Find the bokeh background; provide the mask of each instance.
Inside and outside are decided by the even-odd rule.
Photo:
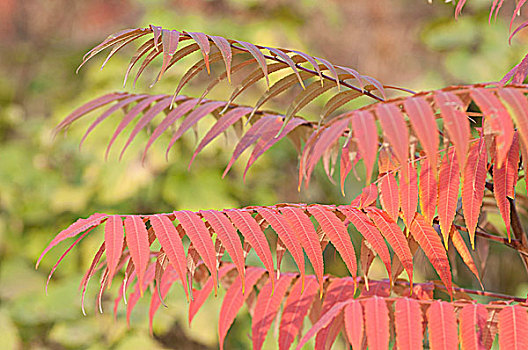
[[[86,51],[111,33],[126,28],[154,24],[181,30],[198,31],[262,44],[296,49],[354,68],[387,84],[407,87],[416,91],[440,88],[449,85],[499,80],[527,52],[528,36],[522,32],[509,47],[507,25],[514,1],[507,2],[497,20],[488,25],[489,0],[469,0],[462,17],[456,22],[453,17],[454,7],[441,1],[409,0],[343,1],[291,0],[98,0],[82,1],[60,0],[0,0],[0,349],[207,349],[217,347],[216,325],[220,302],[211,298],[189,329],[183,292],[174,288],[168,299],[169,308],[160,310],[154,322],[154,336],[148,335],[147,304],[140,301],[127,328],[122,308],[116,321],[111,314],[111,295],[106,300],[107,311],[101,315],[94,310],[95,282],[88,293],[88,316],[82,317],[78,284],[102,238],[102,230],[93,233],[72,251],[52,280],[47,297],[44,291],[47,274],[66,245],[61,245],[47,256],[39,270],[34,269],[36,258],[55,234],[78,218],[97,212],[120,213],[151,213],[185,209],[223,208],[291,202],[347,203],[356,195],[361,185],[353,179],[348,180],[346,197],[341,196],[338,186],[331,183],[320,168],[308,190],[297,193],[297,153],[287,140],[279,143],[257,162],[244,183],[241,176],[244,162],[239,162],[224,180],[220,177],[231,153],[235,139],[220,140],[207,148],[198,158],[189,173],[186,168],[196,141],[192,133],[177,144],[168,162],[164,161],[162,148],[168,139],[161,140],[150,152],[145,166],[141,165],[141,147],[146,139],[136,141],[119,163],[116,151],[104,162],[104,149],[114,126],[110,123],[94,133],[79,152],[78,143],[87,124],[80,121],[65,135],[52,139],[52,130],[58,122],[79,105],[104,93],[122,89],[122,77],[132,51],[125,50],[110,61],[103,71],[98,70],[104,56],[96,58],[76,75],[75,69]],[[519,259],[507,249],[481,243],[474,257],[479,262],[485,286],[491,290],[526,296],[528,285]],[[242,311],[226,338],[226,349],[249,348],[250,317]],[[184,70],[176,65],[151,92],[171,92]],[[330,248],[325,251],[326,272],[342,275],[346,273],[342,263]],[[455,279],[462,286],[477,288],[477,283],[462,265],[454,264]],[[156,72],[152,70],[139,81],[136,91],[146,91]],[[198,96],[205,86],[199,83],[188,87],[183,93]],[[315,103],[302,114],[316,116],[322,105]],[[255,103],[255,91],[242,97],[239,102]],[[287,101],[277,100],[273,107],[280,111],[286,111]],[[416,275],[422,281],[431,274],[425,268]],[[274,343],[272,330],[265,345],[272,350]],[[375,266],[373,273],[383,278],[383,269]],[[211,97],[228,98],[221,90]]]

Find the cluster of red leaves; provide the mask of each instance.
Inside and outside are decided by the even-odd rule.
[[[230,127],[240,130],[246,116],[253,125],[242,135],[224,172],[224,176],[245,150],[254,145],[244,172],[267,150],[286,135],[299,147],[305,139],[299,170],[299,182],[304,178],[307,186],[316,164],[322,158],[325,170],[330,178],[340,153],[341,186],[358,161],[362,159],[367,172],[367,179],[371,179],[377,159],[379,175],[377,182],[383,208],[396,221],[401,207],[402,218],[408,229],[416,211],[419,197],[422,214],[429,224],[437,216],[446,243],[455,216],[460,185],[462,185],[462,202],[465,221],[473,245],[475,231],[483,199],[488,169],[492,175],[495,199],[510,236],[510,199],[514,199],[514,189],[517,183],[520,154],[528,154],[528,103],[524,87],[507,87],[497,88],[477,86],[455,87],[377,103],[356,111],[341,114],[319,127],[299,117],[289,118],[273,113],[255,113],[252,118],[247,116],[256,111],[248,107],[216,101],[178,96],[174,100],[177,106],[170,110],[171,96],[118,93],[108,94],[83,105],[59,124],[58,130],[68,127],[74,121],[98,108],[110,105],[88,128],[82,142],[95,127],[119,109],[128,109],[108,143],[107,154],[116,139],[134,119],[138,120],[122,150],[121,156],[137,135],[158,115],[165,111],[166,115],[152,132],[143,153],[143,157],[154,142],[178,120],[183,119],[170,140],[166,154],[182,135],[210,113],[218,119],[198,144],[191,160],[207,145]],[[480,135],[472,136],[469,117],[465,111],[473,101],[482,111],[482,126]],[[439,150],[441,133],[446,147]],[[383,131],[383,137],[378,137],[378,123]],[[443,133],[437,127],[441,122]],[[341,135],[346,139],[339,143]]]
[[[252,123],[235,148],[226,172],[247,148],[255,144],[245,171],[268,149],[284,136],[289,136],[300,149],[304,140],[299,170],[299,186],[304,178],[307,186],[317,163],[322,159],[326,173],[331,177],[340,153],[341,185],[361,158],[366,167],[368,184],[378,161],[378,180],[369,186],[349,205],[285,205],[194,212],[182,210],[166,214],[125,216],[98,214],[79,220],[55,237],[39,259],[50,249],[68,238],[78,237],[53,268],[50,276],[67,253],[94,228],[105,223],[105,239],[81,283],[84,295],[89,280],[99,269],[103,269],[98,304],[117,271],[125,267],[125,275],[117,302],[126,296],[127,287],[137,280],[134,292],[128,297],[127,316],[145,289],[155,281],[159,293],[151,302],[151,318],[174,282],[181,282],[190,303],[190,321],[210,293],[222,282],[228,290],[222,306],[219,325],[221,345],[236,314],[245,301],[251,304],[254,348],[260,348],[273,320],[277,318],[282,300],[286,298],[279,329],[280,348],[288,348],[299,333],[304,318],[308,313],[313,325],[298,345],[315,335],[317,348],[330,346],[340,332],[356,348],[366,345],[373,349],[387,349],[391,330],[395,329],[398,347],[415,349],[422,347],[424,312],[427,320],[441,320],[439,327],[429,327],[429,344],[434,348],[457,347],[456,311],[460,322],[460,341],[465,348],[489,348],[499,327],[501,346],[526,347],[526,311],[520,306],[500,306],[490,313],[482,306],[432,301],[432,288],[413,284],[413,257],[420,246],[440,278],[443,290],[453,299],[459,298],[452,285],[450,264],[445,249],[450,239],[469,269],[479,278],[477,268],[459,230],[467,231],[473,245],[488,172],[493,180],[493,194],[510,236],[510,204],[518,178],[520,154],[528,154],[528,103],[524,86],[496,87],[489,85],[458,86],[384,101],[326,119],[347,102],[363,94],[381,100],[370,92],[376,89],[384,93],[381,84],[346,67],[335,66],[326,60],[295,51],[265,47],[194,32],[181,32],[152,26],[148,28],[127,30],[111,36],[87,54],[83,63],[104,49],[113,47],[105,62],[125,45],[149,33],[153,36],[139,48],[128,67],[126,77],[141,58],[146,56],[135,78],[161,53],[163,61],[157,80],[174,64],[191,53],[200,50],[204,57],[184,74],[173,97],[164,95],[107,94],[77,109],[59,125],[59,130],[98,108],[113,104],[89,126],[84,139],[99,124],[121,108],[126,111],[108,146],[107,153],[116,139],[135,118],[139,118],[123,149],[122,154],[140,131],[162,112],[166,114],[148,140],[144,153],[175,122],[183,120],[170,141],[167,152],[184,133],[210,113],[218,119],[198,145],[193,158],[216,137],[230,127],[242,129],[245,116]],[[200,99],[178,95],[184,85],[213,62],[224,60],[226,71],[208,86]],[[269,87],[269,74],[287,68],[294,71],[270,87],[253,108],[234,105],[233,100],[250,86],[265,78]],[[227,102],[205,100],[207,93],[220,82],[253,63],[256,67],[235,90]],[[335,279],[325,277],[322,252],[329,242],[337,249],[351,274],[351,278]],[[305,89],[295,98],[285,115],[257,112],[262,104],[298,83]],[[323,108],[321,124],[311,123],[295,115],[316,97],[333,88],[350,88],[333,96]],[[368,281],[368,271],[375,255],[379,257],[387,269],[389,281]],[[279,272],[284,251],[289,251],[299,270],[299,276]],[[481,111],[473,114],[482,117],[482,125],[473,136],[467,110],[471,103]],[[360,265],[348,229],[350,224],[362,235]],[[245,267],[245,259],[251,248],[266,268]],[[455,223],[460,184],[465,227]],[[232,56],[248,52],[252,57],[232,66]],[[312,266],[316,276],[305,276],[304,253]],[[227,265],[220,263],[225,251],[234,264]],[[157,238],[162,250],[153,253],[150,247]],[[269,225],[276,234],[270,239],[264,231]],[[186,40],[194,42],[178,50],[178,43]],[[193,290],[193,279],[203,285],[201,289]],[[397,279],[404,270],[410,281]],[[348,79],[355,79],[361,87],[350,85]],[[378,196],[383,210],[375,206]],[[307,78],[320,77],[306,85]],[[276,265],[271,251],[276,251]],[[444,148],[439,150],[442,135]],[[404,229],[397,223],[401,217]],[[384,133],[378,137],[379,126]],[[392,300],[389,293],[399,296]],[[358,267],[364,277],[358,277]]]

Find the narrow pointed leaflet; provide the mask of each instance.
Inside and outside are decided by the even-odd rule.
[[[365,314],[365,329],[367,337],[367,342],[369,350],[387,350],[389,345],[389,316],[386,303],[384,299],[377,296],[366,299],[364,304]]]
[[[390,254],[384,239],[380,232],[368,217],[361,211],[351,206],[339,206],[338,208],[352,223],[355,227],[370,245],[375,252],[379,255],[387,270],[389,278],[391,278],[391,263]]]
[[[378,188],[379,196],[382,207],[387,213],[393,221],[397,222],[399,215],[399,208],[400,204],[399,199],[399,189],[397,181],[395,176],[391,173],[386,173],[381,179],[381,180],[378,184]]]
[[[412,287],[413,275],[413,257],[406,238],[399,226],[383,211],[374,207],[370,207],[366,209],[368,215],[388,242],[400,260],[408,275]]]
[[[432,303],[427,312],[429,343],[432,350],[458,350],[457,324],[453,305],[450,303],[437,300]]]
[[[500,349],[504,349],[519,350],[528,348],[528,316],[527,309],[519,305],[506,306],[499,314],[499,322],[498,326],[499,330],[499,345]]]
[[[450,92],[435,92],[434,97],[436,105],[439,107],[444,121],[444,127],[447,131],[450,141],[454,144],[460,170],[464,169],[467,153],[470,134],[470,127],[468,118],[465,112],[463,103],[458,96]]]
[[[450,237],[453,245],[461,257],[463,261],[469,269],[475,276],[483,289],[482,283],[478,271],[477,267],[471,254],[462,236],[458,230],[457,230],[453,224],[450,231]]]
[[[452,290],[451,271],[445,248],[442,245],[441,239],[434,229],[430,225],[425,222],[425,220],[421,214],[416,214],[415,218],[412,223],[410,229],[411,234],[415,238],[419,245],[421,247],[446,287],[449,294],[452,295]]]
[[[493,171],[494,195],[501,215],[506,226],[507,234],[509,241],[511,238],[510,207],[509,199],[514,199],[515,195],[515,188],[518,178],[518,170],[520,154],[519,153],[519,147],[518,134],[514,133],[514,138],[503,165],[501,168],[494,167]]]
[[[479,350],[484,349],[484,342],[482,338],[487,331],[487,324],[488,313],[486,309],[483,305],[474,303],[464,306],[459,313],[459,324],[460,344],[463,350]]]
[[[311,306],[317,291],[317,282],[314,276],[307,276],[305,284],[300,278],[294,284],[285,302],[279,328],[279,350],[286,350],[290,348],[292,343],[299,333],[302,327],[303,321]]]
[[[340,279],[335,279],[331,282],[326,291],[320,315],[324,316],[326,314],[337,304],[353,299],[357,282],[351,278],[342,278]],[[326,345],[331,345],[335,340],[342,325],[342,318],[338,318],[325,325],[317,334],[315,345],[316,348],[326,347]]]
[[[240,210],[226,210],[225,213],[231,220],[235,226],[241,233],[244,237],[246,242],[248,242],[255,251],[257,255],[261,260],[268,272],[273,286],[274,286],[276,276],[274,270],[274,266],[270,248],[267,240],[262,230],[254,218],[248,212]]]
[[[182,241],[179,234],[171,221],[167,216],[161,215],[154,215],[149,217],[149,220],[160,243],[164,251],[168,258],[170,263],[177,273],[184,289],[188,302],[190,299],[189,294],[189,290],[187,282],[187,260]]]
[[[363,342],[364,326],[363,308],[361,304],[358,300],[351,300],[349,304],[345,305],[344,314],[345,329],[348,340],[352,346],[352,350],[360,350]]]
[[[447,250],[448,244],[449,232],[456,213],[460,180],[458,164],[455,151],[452,149],[446,153],[440,167],[438,189],[439,194],[438,201],[438,215],[445,246]]]
[[[45,254],[55,246],[67,239],[74,237],[90,228],[95,227],[102,223],[108,216],[108,215],[100,213],[96,213],[85,219],[79,219],[74,223],[67,228],[62,231],[58,234],[53,239],[44,250],[39,257],[36,264],[37,269],[41,261]]]
[[[514,131],[513,127],[513,123],[506,108],[502,104],[499,99],[491,90],[483,88],[471,89],[471,95],[481,110],[485,118],[488,120],[492,130],[495,135],[495,139],[497,152],[497,167],[501,168],[505,161],[509,150],[512,144]]]
[[[329,209],[318,205],[308,206],[308,212],[314,216],[325,234],[326,234],[341,256],[347,267],[354,281],[357,273],[357,261],[355,251],[347,229],[343,222]]]
[[[433,167],[428,158],[426,158],[421,161],[421,167],[419,181],[419,199],[421,212],[427,223],[431,224],[434,218],[437,206],[438,190],[438,183],[435,176],[436,172],[436,162]]]
[[[281,274],[281,275],[274,290],[270,279],[260,291],[258,295],[252,320],[252,337],[253,349],[260,350],[268,332],[272,322],[275,319],[280,307],[282,301],[286,293],[289,288],[294,277],[292,274]]]
[[[475,142],[471,145],[468,158],[464,172],[462,187],[462,203],[465,223],[468,230],[472,248],[474,249],[475,245],[475,232],[483,200],[486,178],[488,157],[485,143],[483,139]]]
[[[173,30],[169,30],[163,29],[162,32],[163,56],[163,63],[160,71],[158,76],[158,80],[161,78],[168,66],[170,61],[174,55],[177,49],[180,36],[180,32]]]
[[[365,111],[357,111],[352,118],[352,127],[354,136],[358,145],[359,151],[363,159],[366,169],[367,184],[369,182],[371,177],[376,158],[378,146],[378,133],[374,117],[371,112]]]
[[[401,210],[401,215],[404,222],[407,227],[409,227],[415,215],[417,209],[418,201],[418,186],[417,173],[413,161],[408,163],[403,163],[402,168],[407,168],[407,179],[403,178],[403,172],[400,172],[399,187],[399,199]]]
[[[405,350],[418,350],[423,349],[423,333],[422,328],[423,320],[421,306],[417,300],[408,298],[399,298],[394,304],[395,312],[396,341],[398,345],[398,349]]]
[[[439,135],[434,114],[432,109],[427,101],[421,97],[410,98],[404,100],[404,107],[406,112],[411,122],[413,128],[427,156],[427,158],[431,164],[436,165],[437,162],[437,153],[439,142]],[[435,165],[432,169],[434,177],[436,178],[436,167]]]
[[[243,293],[241,280],[238,276],[234,282],[228,289],[224,298],[220,311],[218,328],[219,336],[220,349],[224,349],[224,341],[228,331],[232,324],[237,314],[244,302],[249,296],[252,293]],[[246,269],[246,289],[250,291],[266,271],[260,268],[253,267]]]
[[[245,263],[244,254],[241,242],[236,229],[226,215],[220,212],[213,210],[207,210],[205,211],[200,211],[200,213],[213,229],[222,243],[235,265],[242,280],[242,285],[244,291],[245,289]]]
[[[293,228],[288,220],[281,214],[269,208],[260,207],[255,210],[269,223],[285,246],[290,253],[300,272],[300,278],[304,286],[305,274],[305,263],[303,250],[299,240],[296,235]],[[277,263],[277,267],[279,270],[279,266]]]
[[[350,301],[343,301],[336,304],[319,318],[317,322],[313,325],[300,341],[296,348],[298,350],[302,349],[302,348],[308,341],[310,339],[316,334],[322,330],[330,325],[333,320],[337,317],[342,310]]]
[[[134,264],[136,273],[138,278],[139,291],[142,293],[143,289],[144,278],[150,256],[148,233],[142,218],[138,216],[126,216],[124,223],[126,235],[126,242],[129,249],[132,260]]]
[[[213,284],[212,279],[210,276],[200,290],[193,290],[193,299],[189,302],[188,321],[189,327],[196,314],[201,308],[211,293],[213,289]],[[227,263],[220,268],[218,272],[218,278],[221,279],[227,275],[231,271],[236,267],[233,264]]]
[[[395,104],[379,104],[376,111],[383,130],[384,136],[391,146],[398,161],[402,164],[401,171],[405,183],[409,181],[408,174],[408,169],[406,166],[409,154],[409,137],[408,130],[400,110]]]
[[[296,235],[308,257],[313,267],[320,286],[320,293],[323,293],[323,278],[324,268],[322,255],[322,251],[318,236],[311,221],[300,208],[285,207],[280,209],[281,213],[285,215],[286,219],[290,222]]]
[[[203,260],[205,265],[209,270],[213,279],[215,294],[216,296],[218,283],[216,263],[216,254],[214,245],[211,237],[209,231],[202,220],[193,212],[185,210],[175,211],[172,213],[182,226],[197,252]]]
[[[110,282],[114,275],[122,253],[124,240],[124,229],[123,222],[120,216],[114,215],[108,218],[105,225],[105,243],[107,262],[107,266],[109,270],[109,274],[108,278]]]

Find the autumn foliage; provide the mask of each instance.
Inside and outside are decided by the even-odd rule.
[[[50,277],[63,257],[83,238],[98,226],[104,226],[104,239],[81,283],[83,311],[86,287],[95,274],[101,274],[98,306],[106,287],[124,271],[114,311],[126,296],[127,319],[139,298],[151,287],[150,324],[171,287],[183,288],[189,303],[189,324],[207,298],[221,286],[227,290],[220,311],[218,330],[220,348],[239,310],[246,303],[252,316],[251,335],[254,349],[260,349],[273,322],[278,325],[278,349],[289,349],[297,338],[297,349],[315,336],[315,348],[329,348],[340,334],[355,349],[386,349],[393,343],[400,349],[458,349],[490,349],[498,333],[500,348],[528,349],[528,313],[525,299],[488,291],[459,288],[453,280],[448,248],[454,249],[481,285],[479,269],[473,259],[476,237],[493,240],[517,250],[527,265],[528,241],[516,208],[516,185],[525,176],[528,153],[528,86],[523,85],[525,66],[517,66],[502,82],[458,86],[418,93],[383,84],[348,67],[335,65],[327,60],[298,51],[262,46],[203,33],[172,30],[153,26],[114,33],[86,54],[81,65],[105,49],[111,49],[103,65],[121,49],[143,39],[126,70],[124,84],[137,66],[134,84],[158,56],[162,64],[154,84],[182,59],[196,52],[202,56],[182,77],[173,95],[155,95],[118,92],[101,96],[76,109],[59,124],[57,132],[97,110],[103,110],[91,123],[80,143],[106,118],[121,118],[108,144],[106,156],[119,135],[130,130],[120,157],[143,129],[153,129],[143,151],[143,160],[154,142],[173,129],[166,151],[169,160],[171,147],[187,132],[212,115],[214,121],[198,144],[188,166],[205,147],[231,127],[241,132],[223,176],[249,147],[253,147],[243,175],[271,146],[288,137],[299,150],[299,189],[307,188],[314,170],[320,161],[329,177],[339,168],[341,189],[361,162],[365,170],[365,188],[349,205],[285,204],[219,210],[177,211],[152,215],[110,215],[98,213],[79,220],[58,234],[44,251],[38,263],[47,251],[67,239],[77,238],[53,268]],[[331,243],[347,267],[350,277],[340,278],[325,274],[324,249]],[[439,278],[425,283],[413,283],[414,258],[420,249],[424,253]],[[296,94],[284,114],[261,109],[266,102],[300,85],[302,89]],[[491,234],[478,225],[482,211],[499,211],[507,232]],[[317,122],[304,119],[298,113],[317,97],[332,91]],[[211,76],[202,96],[190,97],[181,94],[182,89],[203,70]],[[209,100],[206,95],[220,83],[242,73],[228,100]],[[254,106],[238,105],[234,100],[246,90],[261,81],[268,87]],[[386,267],[386,280],[370,279],[369,268],[376,258]],[[373,102],[353,111],[342,107],[349,102],[365,95]],[[299,271],[281,272],[283,254],[290,254]],[[253,249],[264,267],[246,266],[246,256]],[[476,294],[497,299],[486,304],[472,300]],[[459,1],[455,11],[458,16],[466,1]],[[494,1],[491,17],[503,4]],[[154,252],[151,247],[156,239],[162,248]],[[311,321],[310,329],[302,329],[306,317]],[[304,273],[308,263],[313,269],[314,275]],[[358,232],[360,240],[352,240],[350,232]],[[505,85],[512,77],[515,84]],[[526,1],[518,1],[518,10]]]

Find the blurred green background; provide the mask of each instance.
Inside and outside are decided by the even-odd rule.
[[[144,214],[184,209],[224,208],[292,202],[347,203],[357,194],[360,184],[351,177],[347,181],[347,197],[341,197],[338,186],[332,184],[320,168],[308,189],[297,193],[297,154],[288,140],[279,143],[257,162],[244,183],[241,176],[245,162],[241,160],[224,180],[220,179],[236,139],[219,140],[206,148],[188,173],[187,165],[195,145],[192,132],[177,144],[167,163],[163,157],[166,138],[157,142],[151,150],[145,165],[141,165],[141,151],[146,139],[136,140],[119,163],[117,151],[104,162],[104,150],[115,125],[110,122],[92,134],[80,152],[77,146],[89,120],[76,123],[67,134],[52,138],[52,130],[59,121],[81,104],[106,92],[122,90],[122,78],[132,50],[124,50],[109,62],[103,71],[98,70],[104,56],[94,59],[75,76],[75,69],[86,51],[111,33],[126,28],[154,24],[169,28],[203,32],[265,45],[293,48],[354,68],[387,84],[402,86],[418,91],[444,87],[448,85],[499,80],[526,52],[528,37],[523,31],[509,47],[507,25],[513,4],[507,4],[496,22],[488,25],[489,0],[469,1],[459,21],[453,19],[453,5],[440,1],[408,0],[345,1],[287,0],[154,0],[27,1],[1,0],[0,5],[0,349],[204,349],[217,347],[216,324],[220,302],[211,298],[197,316],[192,328],[188,328],[186,305],[181,288],[174,288],[168,299],[169,308],[159,310],[154,323],[154,337],[148,336],[147,301],[139,302],[128,328],[121,308],[116,322],[110,312],[111,296],[105,299],[106,312],[101,315],[94,311],[95,282],[88,291],[88,316],[82,316],[77,286],[102,238],[102,229],[88,236],[64,261],[51,282],[48,295],[44,291],[47,273],[68,244],[61,245],[48,254],[39,270],[34,269],[35,260],[53,236],[78,218],[95,212]],[[491,290],[526,296],[527,276],[519,275],[520,261],[511,251],[493,245],[482,243],[475,254],[478,262],[488,260],[483,275],[484,285]],[[250,317],[242,311],[226,338],[226,349],[249,348]],[[151,92],[171,93],[185,69],[177,64]],[[344,276],[346,269],[330,248],[325,251],[326,272]],[[460,285],[477,288],[477,284],[464,266],[454,266],[455,279]],[[146,91],[156,72],[153,68],[139,81],[136,91]],[[202,83],[189,86],[183,93],[197,97],[206,85]],[[322,106],[316,103],[301,114],[316,117]],[[274,107],[279,111],[286,111],[288,101],[278,99]],[[250,104],[256,101],[256,91],[238,100]],[[416,275],[422,281],[432,273],[425,268]],[[271,330],[265,347],[274,348],[274,334]],[[383,278],[383,269],[375,264],[373,274]],[[218,92],[209,97],[227,98],[226,92]]]

